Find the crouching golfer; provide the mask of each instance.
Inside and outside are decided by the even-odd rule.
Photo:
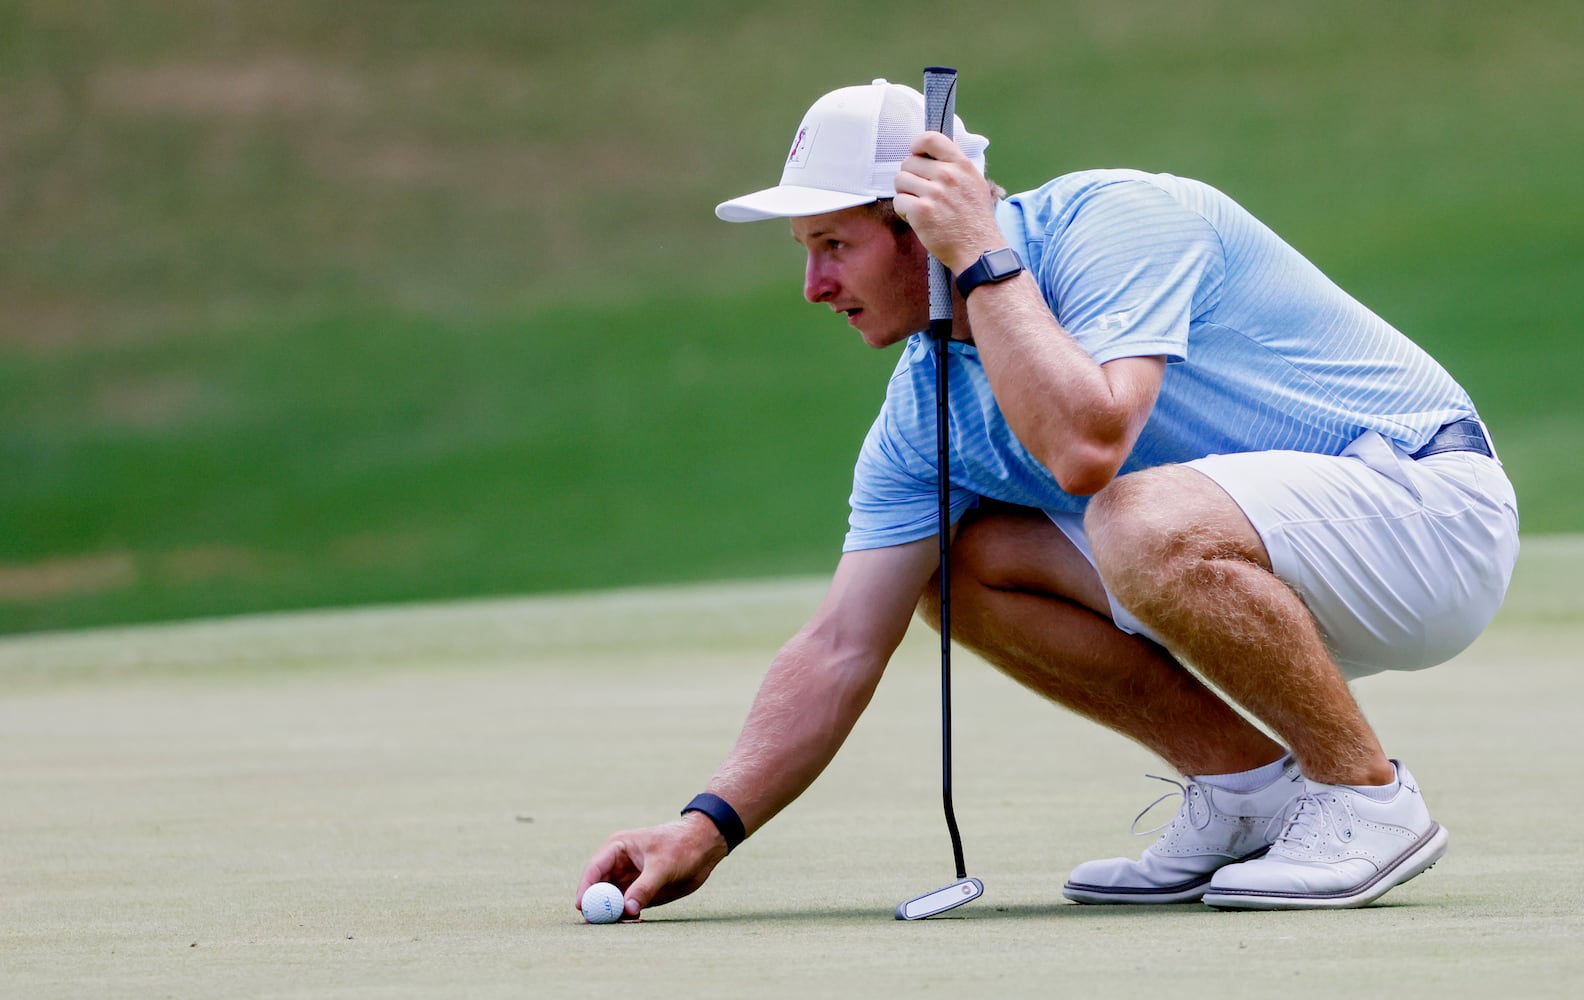
[[[794,800],[830,761],[865,707],[914,612],[938,623],[934,360],[927,335],[927,251],[957,275],[950,401],[954,637],[1030,689],[1148,747],[1185,776],[1181,811],[1140,859],[1089,860],[1073,869],[1063,894],[1080,903],[1204,902],[1223,909],[1361,906],[1433,865],[1448,844],[1407,767],[1388,756],[1348,690],[1348,680],[1384,670],[1417,670],[1452,658],[1487,627],[1503,597],[1518,550],[1516,500],[1468,394],[1421,348],[1345,293],[1233,200],[1201,182],[1127,170],[1078,171],[1011,198],[984,179],[985,139],[956,124],[955,141],[923,128],[923,98],[909,87],[880,82],[837,90],[815,102],[798,129],[779,185],[719,205],[725,221],[785,218],[806,254],[804,297],[831,308],[873,348],[903,345],[884,403],[857,459],[845,547],[822,607],[773,660],[733,751],[679,820],[613,835],[588,864],[582,885],[611,880],[624,889],[628,916],[693,892],[736,844]],[[1267,726],[1277,740],[1242,718],[1217,690]]]

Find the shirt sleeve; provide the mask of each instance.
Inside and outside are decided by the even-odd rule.
[[[915,541],[936,534],[939,528],[937,475],[932,440],[928,453],[911,443],[903,427],[921,428],[920,422],[897,418],[889,398],[866,436],[855,467],[853,487],[850,499],[849,530],[842,549],[846,552],[885,547]],[[975,493],[953,486],[950,502],[953,523],[978,500]]]
[[[1038,276],[1048,302],[1055,302],[1058,321],[1100,364],[1123,357],[1164,356],[1173,363],[1187,358],[1190,321],[1210,308],[1219,292],[1225,273],[1225,253],[1215,230],[1204,217],[1144,180],[1122,180],[1100,186],[1084,195],[1044,261]]]

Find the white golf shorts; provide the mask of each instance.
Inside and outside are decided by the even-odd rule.
[[[1298,593],[1316,620],[1336,662],[1346,676],[1356,678],[1386,670],[1416,670],[1447,661],[1467,647],[1487,627],[1501,605],[1519,551],[1515,493],[1498,460],[1473,452],[1447,452],[1416,460],[1376,432],[1368,432],[1337,456],[1278,451],[1214,456],[1185,463],[1211,478],[1234,499],[1262,538],[1276,574]],[[1051,518],[1093,564],[1080,515],[1056,514]],[[1119,604],[1109,593],[1114,622],[1125,631],[1157,638]]]

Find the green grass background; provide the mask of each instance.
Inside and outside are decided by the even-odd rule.
[[[790,131],[818,93],[881,75],[914,84],[924,64],[954,64],[963,72],[959,113],[991,140],[990,173],[1015,191],[1072,168],[1128,165],[1201,177],[1231,192],[1352,292],[1436,354],[1476,397],[1519,489],[1526,533],[1580,531],[1584,282],[1584,8],[1575,3],[1005,2],[989,8],[942,2],[422,2],[0,0],[0,633],[314,606],[824,571],[831,565],[844,527],[851,462],[893,361],[799,298],[800,258],[780,225],[726,226],[712,218],[716,201],[774,182]]]

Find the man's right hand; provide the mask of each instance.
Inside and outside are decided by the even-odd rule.
[[[710,788],[735,803],[751,834],[800,794],[828,764],[869,701],[889,659],[905,633],[921,592],[939,562],[937,539],[931,537],[895,546],[844,553],[825,599],[812,620],[780,651],[761,685],[734,750],[710,782]],[[693,893],[727,854],[727,842],[709,817],[695,810],[668,824],[613,834],[586,867],[574,905],[592,884],[609,881],[623,891],[625,918],[636,919],[646,906],[663,904]]]
[[[587,865],[573,905],[580,910],[582,896],[592,884],[610,882],[623,890],[625,919],[637,919],[646,906],[659,905],[684,897],[700,887],[727,853],[726,841],[708,817],[693,811],[672,822],[644,829],[615,832]]]

